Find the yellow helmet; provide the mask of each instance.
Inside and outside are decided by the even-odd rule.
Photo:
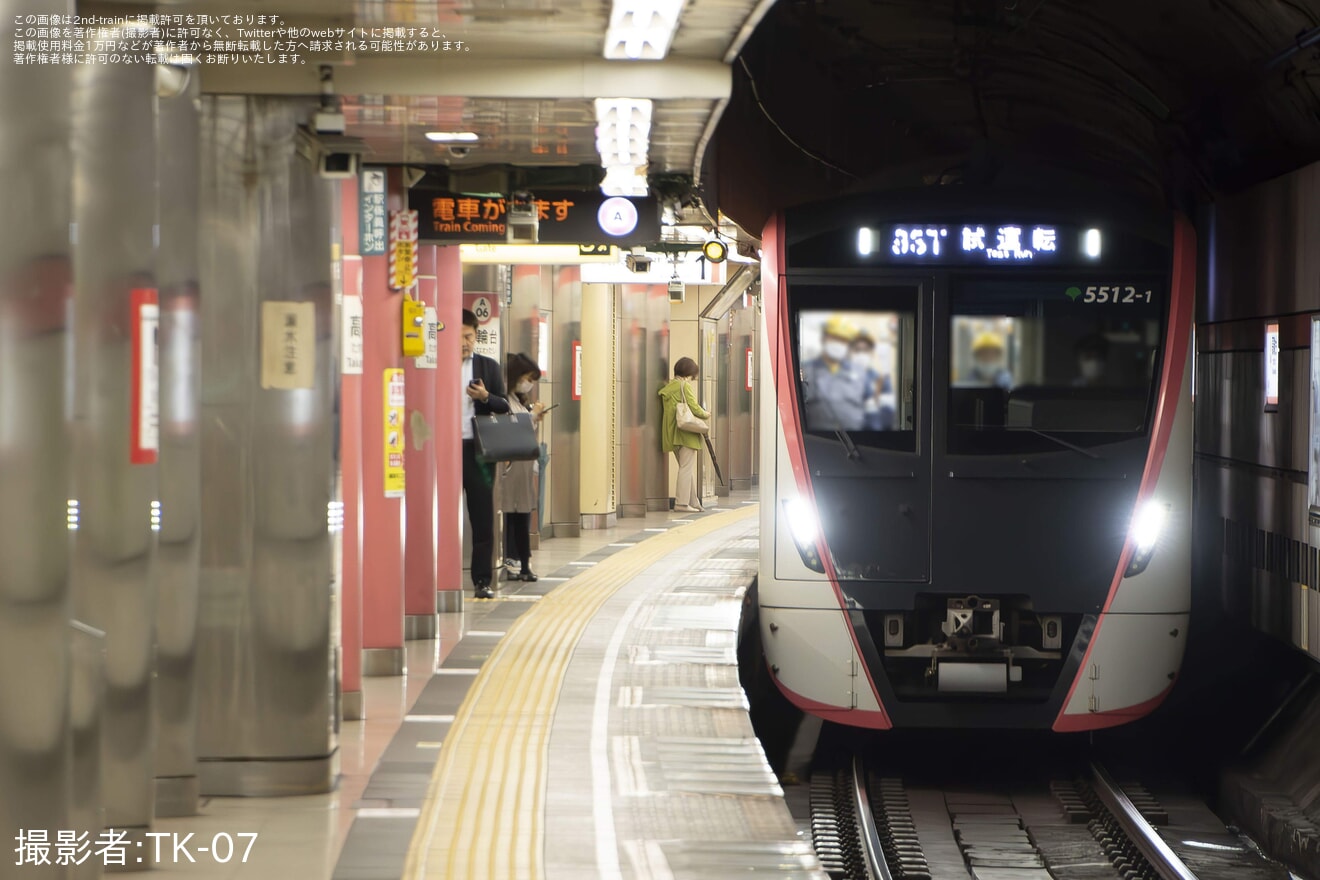
[[[996,333],[989,331],[984,331],[977,335],[973,343],[972,348],[973,353],[990,350],[1004,351],[1005,347],[1003,339]]]
[[[826,322],[823,329],[823,334],[851,342],[857,337],[858,330],[852,323],[839,316],[832,316]]]

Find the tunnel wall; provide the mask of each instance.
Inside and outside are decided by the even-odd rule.
[[[1311,356],[1312,317],[1320,312],[1320,167],[1319,163],[1217,203],[1198,218],[1200,260],[1195,378],[1197,539],[1201,594],[1228,620],[1246,622],[1315,660],[1320,657],[1320,495],[1307,487],[1317,477]],[[1266,330],[1277,323],[1279,334],[1277,404],[1266,403]]]

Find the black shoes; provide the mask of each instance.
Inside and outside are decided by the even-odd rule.
[[[490,587],[490,583],[488,579],[474,579],[475,598],[482,599],[491,599],[495,596],[494,592]]]
[[[524,568],[516,577],[516,579],[526,582],[536,582],[538,578],[530,569]]]

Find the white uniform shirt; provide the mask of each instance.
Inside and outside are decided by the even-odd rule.
[[[463,396],[462,423],[461,427],[463,440],[473,440],[473,419],[475,415],[475,401],[468,395],[466,390],[473,379],[474,360],[471,356],[463,360],[462,377]]]

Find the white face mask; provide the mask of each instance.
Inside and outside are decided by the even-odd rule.
[[[1080,361],[1080,371],[1083,378],[1088,379],[1095,379],[1100,377],[1103,373],[1104,365],[1102,361],[1088,358]]]
[[[991,378],[995,376],[1004,368],[1004,364],[1003,360],[996,360],[992,361],[977,361],[975,367],[975,372],[982,377]]]
[[[841,362],[847,359],[849,349],[847,343],[839,340],[830,339],[824,343],[824,353],[830,359],[836,362]]]
[[[870,351],[855,351],[850,354],[849,359],[852,366],[857,369],[861,370],[865,370],[870,367],[872,358]]]
[[[517,393],[526,394],[532,390],[534,384],[529,380],[525,380],[518,383],[515,389]]]

